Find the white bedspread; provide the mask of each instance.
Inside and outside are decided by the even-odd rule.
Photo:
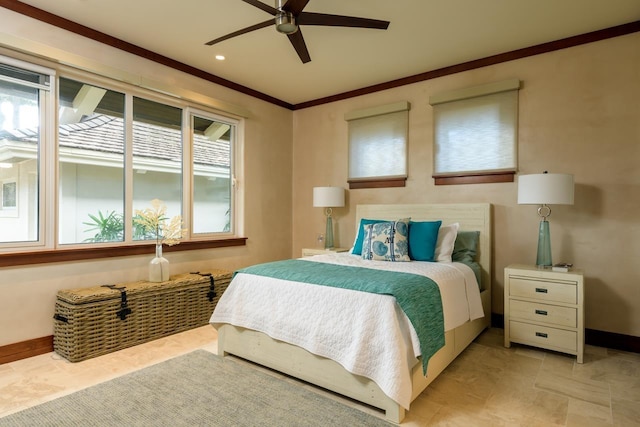
[[[418,361],[420,347],[415,330],[393,296],[381,295],[238,273],[219,301],[209,322],[216,328],[225,323],[262,332],[275,339],[299,346],[314,354],[329,358],[339,363],[349,372],[372,379],[386,395],[408,410],[411,400],[410,370]],[[438,285],[442,296],[445,331],[450,330],[468,321],[484,317],[478,285],[473,270],[460,263],[401,262],[366,261],[358,256],[342,253],[309,257],[304,260],[420,274],[432,278]]]

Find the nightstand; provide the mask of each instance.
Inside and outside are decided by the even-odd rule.
[[[579,270],[572,270],[568,272],[556,272],[549,269],[540,269],[536,266],[520,265],[509,265],[504,272],[504,345],[509,348],[512,341],[519,343],[576,355],[578,363],[583,363],[584,343],[584,282],[583,273]]]
[[[335,248],[331,249],[313,248],[303,248],[302,251],[302,257],[306,257],[310,256],[317,255],[332,253],[348,252],[351,248]]]

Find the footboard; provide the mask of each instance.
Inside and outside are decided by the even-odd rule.
[[[404,418],[404,409],[384,394],[375,382],[361,376],[351,374],[335,361],[315,355],[299,347],[275,340],[263,333],[226,324],[218,329],[218,355],[223,356],[231,354],[248,360],[359,401],[383,410],[389,420],[398,423]]]
[[[223,356],[231,354],[278,371],[385,411],[386,420],[399,424],[405,416],[405,409],[382,392],[375,382],[362,376],[351,374],[335,361],[315,355],[299,347],[275,340],[263,333],[226,324],[218,329],[218,355]],[[421,364],[416,364],[411,371],[413,401],[473,340],[487,325],[486,319],[482,318],[465,324],[445,334],[446,344],[429,361],[427,376],[423,376]]]

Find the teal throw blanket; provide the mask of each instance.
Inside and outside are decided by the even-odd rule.
[[[443,315],[441,297],[437,284],[428,277],[413,274],[363,268],[300,260],[286,260],[250,266],[236,272],[294,281],[394,296],[416,331],[420,343],[423,371],[426,376],[428,361],[445,343]]]

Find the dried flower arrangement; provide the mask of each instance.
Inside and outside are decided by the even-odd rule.
[[[152,207],[142,210],[135,210],[134,223],[144,229],[147,235],[155,237],[157,245],[166,244],[170,246],[179,244],[181,239],[186,235],[186,229],[182,228],[183,223],[180,214],[169,219],[166,215],[167,206],[159,199],[155,199],[151,201]]]

